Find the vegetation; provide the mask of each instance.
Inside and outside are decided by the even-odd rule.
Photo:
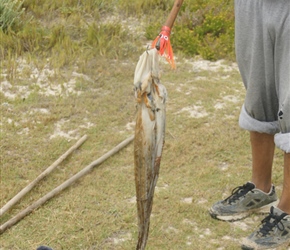
[[[1,21],[0,38],[0,115],[0,167],[1,173],[0,190],[0,207],[7,203],[10,199],[48,167],[84,134],[88,134],[88,140],[17,204],[0,219],[1,225],[59,185],[134,133],[135,103],[133,88],[134,70],[139,56],[157,35],[171,8],[173,1],[157,0],[140,1],[124,0],[30,0],[16,1],[0,0]],[[161,164],[160,174],[155,195],[147,250],[174,249],[239,249],[239,239],[250,234],[262,217],[256,214],[239,223],[225,223],[211,219],[207,212],[212,203],[228,195],[234,187],[249,179],[251,163],[247,133],[238,128],[237,119],[244,95],[244,88],[233,56],[233,10],[232,1],[212,0],[186,0],[177,18],[171,38],[177,64],[177,70],[170,70],[166,62],[160,60],[161,80],[168,90],[166,139]],[[133,154],[133,142],[69,188],[46,203],[0,236],[0,250],[36,249],[40,245],[48,245],[57,250],[130,250],[135,248],[137,233]],[[282,153],[278,150],[274,166],[273,177],[277,192],[281,192],[282,174]]]
[[[13,30],[21,23],[21,17],[24,11],[21,7],[23,3],[23,1],[14,0],[14,1],[5,0],[1,0],[0,3],[0,28],[2,31]]]
[[[1,58],[11,55],[21,55],[27,52],[34,55],[45,57],[53,57],[57,55],[58,66],[63,66],[69,63],[74,63],[80,55],[89,56],[101,56],[118,59],[133,56],[139,49],[144,41],[140,35],[140,27],[136,27],[132,32],[128,31],[128,26],[122,25],[129,18],[135,18],[142,21],[142,28],[146,33],[146,38],[151,40],[156,37],[172,6],[173,1],[131,1],[127,0],[117,1],[90,0],[86,1],[70,0],[59,1],[47,0],[30,0],[20,1],[0,0],[0,14]],[[224,58],[233,59],[233,10],[232,1],[224,0],[213,1],[199,0],[197,1],[185,1],[174,27],[172,37],[172,44],[176,53],[182,53],[187,56],[201,55],[203,58],[213,60]],[[67,58],[59,60],[59,56],[64,56]]]
[[[185,1],[181,11],[173,29],[172,42],[173,45],[178,52],[181,52],[187,56],[201,55],[204,59],[213,60],[221,59],[221,58],[234,60],[234,23],[233,2],[225,0],[211,1],[199,0],[197,1]],[[147,38],[149,39],[159,28],[155,21],[147,27]]]

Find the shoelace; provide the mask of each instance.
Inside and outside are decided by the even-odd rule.
[[[247,183],[242,186],[239,186],[235,188],[232,190],[232,194],[227,198],[224,201],[229,203],[230,204],[234,202],[239,199],[239,198],[243,196],[253,189],[254,189],[254,185],[249,184],[251,183]]]
[[[266,236],[276,227],[281,231],[283,231],[285,228],[282,222],[280,221],[288,214],[284,213],[280,214],[282,215],[276,215],[271,212],[269,215],[262,220],[262,224],[258,232],[256,233],[263,235],[261,236]]]

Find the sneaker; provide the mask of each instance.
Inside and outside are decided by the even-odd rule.
[[[210,214],[213,218],[225,221],[233,221],[240,220],[246,217],[255,212],[258,213],[267,213],[272,205],[276,205],[277,201],[277,196],[275,191],[275,187],[272,185],[270,192],[266,193],[256,188],[254,184],[248,181],[247,183],[234,189],[229,197],[224,200],[219,201],[212,206],[209,211]]]
[[[269,215],[263,219],[261,224],[258,230],[253,233],[247,238],[244,241],[242,248],[243,250],[268,249],[273,249],[279,247],[284,247],[281,249],[286,249],[287,246],[290,245],[290,216],[279,209],[274,207],[271,207]]]

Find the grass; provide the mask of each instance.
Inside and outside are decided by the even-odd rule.
[[[250,170],[249,145],[247,133],[237,127],[237,118],[244,93],[240,77],[237,71],[225,72],[221,69],[215,72],[202,70],[193,72],[192,65],[180,58],[177,70],[171,72],[168,65],[162,64],[163,75],[162,80],[168,91],[166,140],[154,204],[148,249],[198,249],[235,249],[238,245],[237,240],[251,232],[251,226],[245,231],[238,225],[225,223],[213,220],[209,216],[207,210],[212,203],[229,193],[236,184],[250,179]],[[15,70],[13,90],[17,93],[18,86],[26,86],[29,79],[32,93],[25,99],[18,97],[13,100],[1,95],[1,207],[6,202],[51,164],[75,142],[75,138],[85,134],[89,135],[89,140],[1,219],[1,224],[57,186],[132,134],[134,130],[127,130],[125,125],[134,121],[135,107],[132,86],[133,73],[136,62],[118,63],[111,61],[110,65],[114,70],[105,72],[93,83],[83,78],[77,78],[77,90],[82,93],[54,96],[44,96],[34,83],[36,79],[22,78],[22,74]],[[136,205],[130,202],[135,194],[133,167],[133,144],[130,145],[98,167],[91,173],[29,215],[1,236],[1,249],[33,249],[42,244],[49,245],[55,249],[134,249],[137,235],[136,216]],[[67,82],[76,76],[68,70],[61,70],[46,83],[52,87]],[[282,164],[278,156],[275,165],[274,180],[278,186],[278,193],[282,177]],[[200,107],[199,112],[206,111],[208,115],[201,118],[190,117],[189,111],[181,111],[184,107]],[[64,121],[61,128],[64,133],[76,131],[70,134],[71,138],[57,137],[50,139],[60,121]],[[216,103],[223,103],[223,109],[214,109]],[[39,109],[47,109],[49,113],[41,113]],[[225,236],[229,236],[231,240],[219,240]],[[234,96],[238,99],[234,102],[228,96]],[[91,78],[96,77],[93,73],[85,75]],[[258,223],[257,217],[250,218]],[[88,122],[94,124],[90,128]]]
[[[1,207],[50,165],[84,134],[88,135],[88,140],[12,209],[0,219],[2,224],[54,188],[133,134],[135,128],[129,125],[135,121],[135,103],[133,89],[133,74],[138,59],[149,41],[144,36],[145,27],[143,21],[152,19],[151,15],[138,19],[143,7],[137,0],[134,6],[124,1],[117,20],[107,21],[108,14],[116,11],[105,1],[87,1],[83,5],[78,1],[43,1],[28,0],[23,3],[27,13],[33,13],[32,25],[22,27],[17,35],[2,33],[3,43],[1,49],[0,135],[1,141],[1,190],[0,203]],[[207,211],[212,203],[228,195],[234,187],[249,179],[251,164],[248,133],[239,129],[237,121],[245,92],[236,67],[224,70],[233,65],[231,61],[224,61],[217,70],[199,68],[198,59],[185,56],[182,51],[176,50],[177,69],[172,72],[167,64],[161,63],[162,75],[161,79],[168,91],[166,140],[154,202],[147,250],[171,249],[238,249],[240,239],[250,233],[263,217],[254,215],[242,223],[225,223],[211,219]],[[40,245],[49,245],[55,249],[104,250],[135,249],[137,233],[136,205],[133,201],[135,196],[133,154],[132,143],[66,190],[46,203],[0,236],[0,250],[33,249]],[[282,153],[277,150],[272,181],[277,185],[277,192],[281,193],[282,173]],[[99,28],[111,31],[111,49],[105,46],[105,40],[99,41],[97,34]],[[160,0],[154,11],[164,13],[158,17],[163,18],[169,6]],[[147,1],[146,14],[150,12],[152,1]],[[137,12],[134,18],[126,16],[132,12],[132,7]],[[206,62],[210,66],[217,66],[221,64]],[[124,33],[124,25],[130,32]]]

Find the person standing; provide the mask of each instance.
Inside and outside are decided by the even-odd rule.
[[[226,221],[233,221],[242,219],[254,212],[259,212],[267,210],[268,214],[262,221],[260,226],[242,242],[242,249],[272,249],[277,247],[290,245],[290,0],[235,0],[235,40],[237,61],[246,92],[245,100],[240,113],[239,122],[240,127],[249,131],[252,154],[252,176],[250,181],[236,188],[228,198],[217,202],[210,208],[209,213],[213,218]],[[275,146],[284,152],[284,171],[283,188],[279,201],[272,181],[272,168]]]

